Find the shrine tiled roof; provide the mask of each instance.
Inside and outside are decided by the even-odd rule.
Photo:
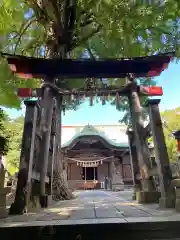
[[[65,148],[70,146],[75,141],[76,141],[81,138],[86,137],[88,136],[92,138],[94,135],[94,137],[98,137],[105,141],[109,146],[111,148],[128,148],[128,144],[126,143],[120,142],[122,143],[117,142],[114,140],[108,138],[103,131],[99,131],[94,127],[90,125],[86,125],[80,132],[75,134],[71,139],[62,145],[62,148]]]

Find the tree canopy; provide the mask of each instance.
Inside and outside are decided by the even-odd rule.
[[[8,134],[9,138],[9,147],[8,151],[6,155],[7,166],[8,170],[12,175],[18,170],[19,166],[20,155],[22,140],[23,127],[24,121],[24,117],[22,116],[12,120],[11,121],[8,117],[4,123],[4,127],[6,130]]]
[[[0,33],[1,37],[0,46],[0,50],[4,52],[20,54],[27,56],[44,57],[48,57],[47,45],[51,49],[59,56],[77,58],[81,57],[85,51],[89,49],[92,55],[99,58],[116,57],[116,58],[140,56],[174,50],[179,56],[179,40],[180,33],[179,28],[180,4],[178,0],[167,0],[160,4],[159,1],[150,1],[154,3],[144,4],[138,1],[120,0],[88,0],[84,1],[80,0],[76,0],[72,1],[66,0],[61,1],[45,0],[40,1],[36,0],[2,0],[0,6]],[[3,106],[20,107],[20,102],[16,96],[15,91],[17,87],[34,87],[39,86],[40,81],[30,79],[25,81],[13,76],[10,71],[5,60],[0,57],[0,101]],[[73,86],[78,88],[83,86],[82,80],[74,79]],[[111,79],[108,83],[113,83],[117,85],[121,84],[120,80]],[[67,79],[64,84],[66,86],[72,85]]]

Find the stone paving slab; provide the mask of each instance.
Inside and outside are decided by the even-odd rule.
[[[59,224],[74,224],[78,221],[89,221],[95,223],[101,223],[105,221],[110,222],[134,222],[157,221],[164,221],[168,220],[173,219],[173,221],[180,221],[180,214],[175,211],[175,209],[159,210],[158,206],[157,204],[147,205],[142,205],[130,200],[132,194],[130,191],[121,193],[114,193],[102,191],[88,191],[80,192],[76,193],[77,198],[72,200],[66,201],[57,202],[52,206],[48,209],[42,210],[38,213],[29,213],[24,215],[18,216],[9,216],[8,218],[0,220],[0,226],[11,225],[17,226],[15,225],[17,224],[25,226],[28,224],[34,224],[35,221],[38,224],[44,223],[46,225],[50,222],[55,223],[59,222]]]
[[[69,218],[70,219],[76,219],[74,220],[79,219],[95,219],[96,217],[95,213],[94,208],[90,208],[92,209],[80,209],[75,211],[75,210],[71,212],[71,214]]]
[[[102,207],[98,208],[100,207],[95,207],[96,218],[112,218],[123,217],[120,211],[118,211],[115,207],[111,207],[105,208]]]

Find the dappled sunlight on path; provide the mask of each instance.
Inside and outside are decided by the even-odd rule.
[[[85,224],[88,221],[95,223],[100,222],[136,222],[159,221],[167,221],[171,219],[172,221],[180,220],[180,214],[176,213],[174,209],[162,210],[159,209],[157,204],[151,204],[143,205],[139,204],[135,201],[132,201],[132,191],[127,191],[115,192],[96,190],[90,191],[79,191],[75,192],[76,198],[72,200],[56,202],[50,207],[48,209],[42,210],[38,213],[30,213],[20,216],[11,216],[7,218],[0,221],[0,226],[9,226],[30,225],[34,225],[38,220],[38,224],[44,222],[44,224],[56,224],[57,222],[63,224],[75,224],[79,221],[84,221]]]

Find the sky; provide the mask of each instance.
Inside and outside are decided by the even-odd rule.
[[[117,111],[115,106],[111,106],[109,103],[102,107],[101,103],[95,104],[93,107],[89,106],[89,101],[87,101],[81,105],[77,111],[67,111],[65,115],[62,118],[63,125],[84,125],[88,124],[95,125],[118,124],[118,122],[122,117],[124,113]],[[162,72],[160,76],[155,78],[157,85],[162,86],[164,94],[161,98],[160,109],[162,111],[169,109],[173,109],[180,106],[180,63],[172,62],[166,70]],[[17,111],[13,109],[6,109],[7,113],[9,114],[11,118],[15,118],[19,116],[25,111],[24,106],[22,111]]]

